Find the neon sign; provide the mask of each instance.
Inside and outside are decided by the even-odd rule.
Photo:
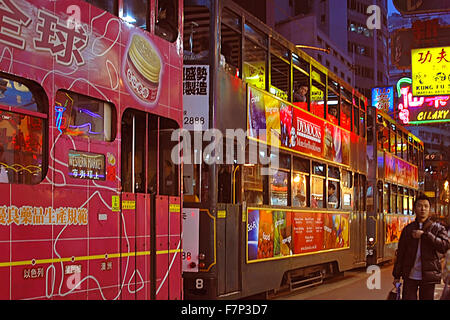
[[[377,88],[372,88],[372,105],[376,107],[377,109],[381,109],[387,113],[392,113],[394,108],[394,91],[393,87],[375,87]]]
[[[398,116],[403,124],[417,124],[441,122],[445,122],[450,121],[450,96],[413,97],[412,89],[412,82],[410,78],[402,78],[397,83],[397,93],[400,100],[397,107],[398,109]]]

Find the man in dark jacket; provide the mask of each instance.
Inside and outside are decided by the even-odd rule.
[[[416,216],[416,220],[405,227],[402,231],[398,245],[397,255],[393,270],[394,286],[402,277],[404,282],[403,289],[403,300],[417,300],[417,291],[419,288],[419,300],[433,300],[434,294],[435,284],[441,282],[441,267],[438,253],[444,254],[450,247],[447,233],[444,227],[437,223],[433,223],[430,219],[430,199],[426,196],[420,193],[417,197],[414,203],[414,209]]]

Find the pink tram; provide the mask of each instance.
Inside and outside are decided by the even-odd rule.
[[[0,299],[182,299],[181,256],[181,227],[180,168],[171,161],[171,149],[179,142],[171,140],[171,134],[182,124],[182,1],[164,0],[155,1],[3,0],[0,9]]]

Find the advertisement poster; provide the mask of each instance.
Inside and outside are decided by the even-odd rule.
[[[203,131],[209,129],[209,65],[185,65],[183,68],[183,125],[185,129],[193,131],[196,126],[201,127]]]
[[[450,83],[448,80],[450,69],[450,47],[435,47],[431,48],[427,48],[411,49],[412,75],[412,92],[414,97],[427,96],[450,95]]]
[[[324,126],[324,121],[310,115],[298,109],[294,109],[293,116],[293,126],[295,134],[295,144],[293,147],[294,150],[320,157],[323,156]]]
[[[293,212],[281,210],[272,210],[248,209],[247,235],[248,261],[257,261],[270,258],[285,257],[306,253],[319,252],[325,250],[345,248],[349,248],[349,215],[340,213],[333,214],[329,213],[307,212]]]
[[[248,87],[248,110],[247,127],[249,136],[274,146],[282,146],[301,153],[318,157],[347,165],[350,165],[350,155],[351,137],[353,136],[356,142],[356,135],[296,107],[285,103],[255,88]]]
[[[391,182],[414,188],[417,188],[418,184],[418,168],[415,166],[410,164],[403,160],[392,155],[388,153],[384,153],[385,165],[385,179]]]
[[[398,242],[400,238],[401,232],[405,226],[414,221],[415,217],[416,216],[402,216],[390,215],[386,215],[385,217],[386,235],[385,243],[387,244],[391,243]]]
[[[372,106],[373,106],[389,114],[394,112],[394,89],[391,85],[390,87],[380,87],[372,88]]]

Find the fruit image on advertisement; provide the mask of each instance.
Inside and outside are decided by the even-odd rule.
[[[260,215],[258,239],[258,253],[257,258],[261,259],[273,257],[274,239],[274,233],[273,216],[272,211],[260,210]]]
[[[258,243],[259,219],[260,213],[259,215],[259,210],[249,210],[248,212],[247,223],[247,232],[248,232],[247,236],[248,242],[247,241],[248,251],[248,260],[254,260],[258,258]]]
[[[290,247],[291,241],[291,212],[279,211],[273,211],[274,227],[274,256],[287,256],[291,255],[291,251]]]
[[[162,65],[161,59],[156,49],[148,39],[138,34],[133,34],[125,59],[126,63],[124,65],[124,78],[128,88],[133,95],[138,98],[138,101],[148,104],[155,104],[158,96],[160,85],[160,80]]]

